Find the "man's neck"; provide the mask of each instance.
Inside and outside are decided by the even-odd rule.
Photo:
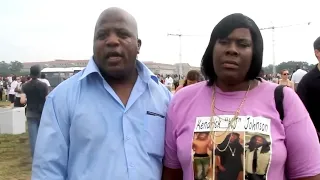
[[[320,61],[317,66],[319,71],[320,71]]]
[[[131,86],[129,85],[133,86],[135,83],[138,76],[138,72],[135,70],[131,73],[129,73],[125,76],[127,77],[119,78],[120,79],[104,76],[103,76],[107,83],[113,88],[115,85],[115,87],[126,86]]]

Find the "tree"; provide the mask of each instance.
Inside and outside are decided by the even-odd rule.
[[[7,62],[1,61],[0,64],[0,74],[1,76],[5,76],[10,74],[10,71],[9,66],[10,68],[9,64],[5,63]]]
[[[286,62],[283,62],[277,65],[276,66],[276,72],[279,73],[283,70],[285,69],[288,70],[291,74],[295,71],[297,66],[298,66],[308,71],[312,69],[316,65],[310,64],[306,63],[308,62],[296,61],[290,61]],[[265,72],[265,74],[272,74],[273,72],[273,65],[269,65],[263,68]]]
[[[9,65],[11,67],[9,67],[11,72],[14,73],[19,73],[23,67],[23,64],[21,62],[17,61],[11,61]]]

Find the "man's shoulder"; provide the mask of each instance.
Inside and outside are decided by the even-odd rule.
[[[156,81],[153,79],[149,81],[152,83],[150,83],[151,87],[150,85],[152,91],[150,92],[157,94],[155,95],[164,97],[169,98],[169,100],[171,99],[172,95],[172,94],[168,89],[168,88],[163,85],[165,84],[163,84],[158,80]]]
[[[304,83],[302,84],[306,84],[313,83],[311,84],[315,83],[313,81],[315,77],[315,73],[312,71],[310,71],[306,73],[302,78],[300,82],[300,84]]]

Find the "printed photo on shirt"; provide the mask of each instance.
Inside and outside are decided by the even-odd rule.
[[[197,117],[194,133],[192,148],[192,155],[194,175],[194,180],[267,180],[266,174],[267,174],[271,153],[270,120],[262,117],[240,116],[236,119],[231,115],[222,115],[224,116],[204,117]],[[262,144],[268,144],[269,149],[267,154],[263,154],[257,161],[253,161],[253,154],[256,148],[256,152],[262,152]],[[254,170],[249,171],[247,164],[245,164],[251,160],[251,165],[255,163]],[[250,143],[250,149],[254,148],[254,151],[248,151],[249,145]],[[260,163],[259,167],[256,166],[256,162]],[[264,171],[260,170],[260,168],[264,167]],[[253,148],[251,144],[254,144]]]
[[[246,138],[245,149],[245,168],[246,180],[265,180],[269,165],[271,154],[271,143],[270,136],[268,135],[263,134],[259,133],[246,133],[245,140]]]
[[[212,160],[211,156],[213,148],[212,143],[211,137],[210,136],[210,132],[200,132],[198,133],[194,133],[192,148],[193,167],[196,180],[203,180],[210,179],[210,174],[212,174],[212,171],[210,170],[212,166]]]
[[[228,180],[226,179],[235,180],[244,180],[243,172],[244,138],[244,132],[233,132],[229,133],[219,132],[215,132],[216,136],[214,142],[215,149],[213,158],[214,162],[215,180]]]

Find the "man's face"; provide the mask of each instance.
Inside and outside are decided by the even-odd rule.
[[[121,79],[125,77],[130,72],[135,69],[135,64],[137,55],[139,52],[141,41],[137,37],[137,30],[136,25],[132,22],[128,16],[122,13],[106,13],[100,17],[97,23],[94,36],[94,44],[93,48],[94,54],[94,59],[100,70],[107,75],[116,79]]]
[[[263,144],[263,140],[262,137],[257,136],[255,140],[256,140],[256,145],[259,146]]]
[[[320,50],[315,49],[317,50],[315,50],[315,55],[317,58],[320,64]]]

